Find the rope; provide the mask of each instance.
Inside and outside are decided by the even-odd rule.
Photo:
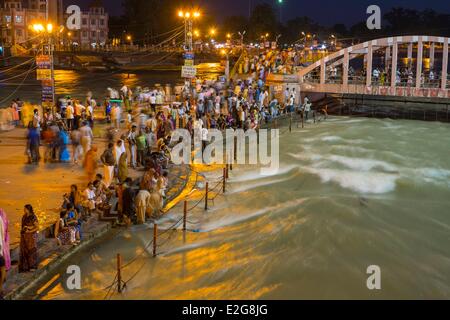
[[[132,281],[139,273],[147,263],[148,261],[149,260],[145,260],[141,267],[137,270],[138,271],[134,273],[133,276],[123,283],[124,287],[122,288],[124,289],[126,288],[128,283]]]
[[[10,98],[16,94],[18,90],[22,87],[29,75],[31,71],[37,69],[35,68],[30,68],[27,73],[23,80],[22,81],[16,88],[12,93],[2,100],[1,99],[0,104],[4,103],[4,102],[9,100]]]
[[[104,289],[105,291],[108,288],[109,288],[107,293],[103,299],[104,300],[106,300],[107,299],[109,294],[110,294],[112,287],[116,284],[117,284],[118,273],[116,273],[115,277],[112,284],[110,286]],[[113,296],[111,294],[111,297],[109,299]]]
[[[206,192],[205,195],[192,207],[187,210],[187,212],[189,212],[193,210],[199,205],[203,202],[206,196]]]

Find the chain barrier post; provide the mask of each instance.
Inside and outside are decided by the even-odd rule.
[[[153,257],[156,257],[157,243],[157,227],[158,227],[156,223],[154,224],[153,241]]]
[[[185,199],[184,203],[183,224],[183,229],[184,233],[186,231],[187,215],[187,202]]]
[[[118,282],[117,287],[118,293],[122,293],[122,277],[121,272],[122,258],[120,253],[118,254],[117,255],[117,274]]]
[[[209,189],[209,184],[210,183],[206,182],[206,187],[205,202],[205,211],[209,210],[208,209],[208,205]]]
[[[289,130],[289,132],[292,133],[292,112],[290,115]]]
[[[225,167],[223,170],[223,193],[227,192],[226,191],[226,177],[227,171]]]

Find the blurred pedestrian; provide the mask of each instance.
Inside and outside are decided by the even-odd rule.
[[[35,214],[32,206],[28,204],[24,208],[24,214],[22,218],[21,230],[20,249],[19,268],[19,272],[32,272],[36,271],[38,267],[37,244],[37,233],[39,229],[39,225],[37,216]]]

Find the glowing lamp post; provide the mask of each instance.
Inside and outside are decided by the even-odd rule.
[[[38,34],[45,36],[43,37],[48,37],[48,53],[50,58],[51,74],[50,79],[51,77],[52,97],[52,105],[53,105],[52,109],[53,117],[55,118],[55,87],[54,64],[54,50],[52,40],[52,36],[54,29],[53,24],[49,23],[48,23],[44,26],[43,24],[39,23],[32,25],[32,30]]]
[[[200,12],[196,11],[188,11],[180,10],[178,13],[178,17],[182,19],[184,19],[185,27],[185,50],[189,52],[193,51],[193,20],[200,18]]]

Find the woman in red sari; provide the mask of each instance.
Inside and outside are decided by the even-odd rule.
[[[38,269],[37,245],[38,220],[31,205],[26,205],[24,209],[24,215],[22,219],[20,250],[19,268],[19,272],[32,272]]]

